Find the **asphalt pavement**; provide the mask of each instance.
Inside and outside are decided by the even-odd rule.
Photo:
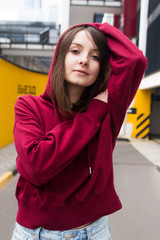
[[[160,240],[160,146],[159,142],[147,140],[136,140],[124,141],[118,140],[116,146],[114,153],[114,177],[116,190],[122,202],[123,209],[109,216],[109,220],[111,227],[112,240]],[[16,183],[18,178],[18,174],[7,183],[1,185],[2,177],[6,173],[13,172],[12,176],[14,176],[16,172],[16,152],[13,144],[11,144],[0,150],[0,185],[2,189],[0,191],[0,240],[9,240],[13,229],[16,215],[17,205],[14,194]]]
[[[160,170],[159,166],[160,162],[160,144],[151,141],[147,141],[141,140],[128,143],[124,142],[118,142],[117,146],[114,153],[114,166],[115,186],[122,203],[123,209],[109,216],[109,220],[111,225],[112,240],[160,240]],[[155,151],[153,153],[153,145]],[[155,159],[157,164],[155,166]]]

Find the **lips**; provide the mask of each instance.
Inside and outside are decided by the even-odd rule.
[[[83,70],[77,69],[73,71],[83,75],[89,75],[89,73]]]

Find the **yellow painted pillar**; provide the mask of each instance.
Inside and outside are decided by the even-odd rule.
[[[127,115],[127,125],[132,125],[131,138],[149,139],[147,138],[149,138],[150,122],[151,103],[151,91],[149,90],[138,90],[137,94],[136,94],[132,108],[129,108]]]

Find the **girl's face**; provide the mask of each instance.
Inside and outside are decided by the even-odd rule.
[[[66,55],[64,63],[65,65],[65,81],[71,85],[77,86],[83,88],[85,88],[92,85],[96,80],[100,70],[99,56],[99,52],[89,32],[82,30],[77,33],[74,38]]]

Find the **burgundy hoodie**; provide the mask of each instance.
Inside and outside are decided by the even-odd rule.
[[[55,101],[51,88],[51,75],[54,74],[53,69],[54,57],[50,71],[47,86],[44,94],[40,96],[31,96],[29,95],[18,98],[15,107],[15,119],[14,136],[17,153],[17,166],[20,176],[17,184],[16,195],[18,202],[17,222],[25,227],[34,229],[40,227],[50,230],[64,230],[74,228],[96,220],[101,217],[112,213],[118,210],[122,207],[114,187],[112,155],[116,140],[120,129],[123,122],[126,111],[135,95],[147,65],[147,61],[140,50],[125,36],[120,31],[106,23],[102,24],[97,23],[95,24],[87,24],[99,29],[106,37],[111,53],[110,61],[111,67],[111,75],[108,86],[108,104],[96,99],[91,101],[85,113],[69,114],[67,120],[61,113]]]

